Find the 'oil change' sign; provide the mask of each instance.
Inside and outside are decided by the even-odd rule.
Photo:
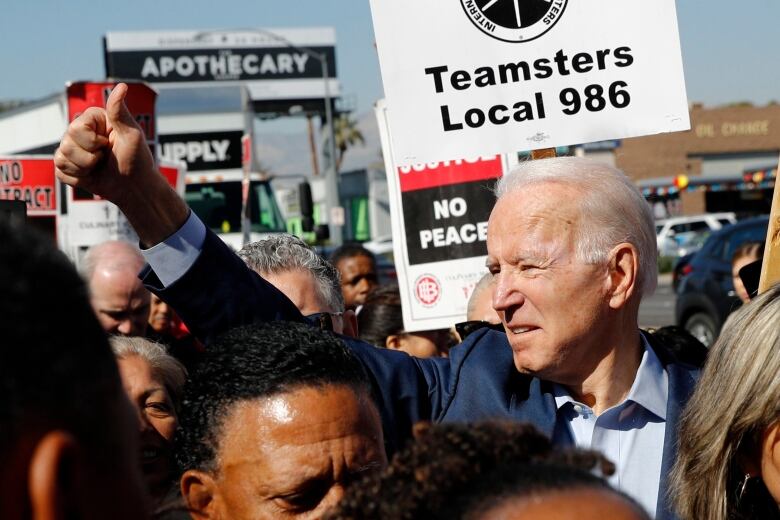
[[[689,122],[674,0],[449,0],[370,0],[393,138],[393,154],[398,165],[445,160],[452,157],[490,155],[688,129]]]

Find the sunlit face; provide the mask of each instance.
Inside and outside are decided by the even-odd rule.
[[[172,449],[172,440],[178,422],[172,400],[161,379],[152,369],[147,361],[135,354],[118,360],[118,364],[124,388],[130,401],[134,406],[138,415],[140,426],[140,461],[144,476],[151,494],[159,498],[166,490],[173,472]]]
[[[573,384],[583,381],[604,355],[603,332],[610,322],[608,293],[611,287],[608,265],[588,265],[577,259],[575,248],[580,213],[577,203],[581,195],[575,188],[557,183],[542,183],[514,191],[498,200],[489,220],[487,245],[488,249],[487,265],[494,278],[493,305],[505,326],[517,369],[562,384]]]
[[[132,270],[111,270],[97,269],[93,275],[89,284],[91,304],[103,329],[109,333],[130,336],[145,336],[150,308],[150,294]]]
[[[764,431],[761,441],[761,448],[760,475],[769,492],[780,507],[780,419]]]
[[[744,304],[750,301],[750,297],[739,275],[739,272],[742,268],[759,259],[755,256],[745,256],[738,259],[732,264],[732,279],[734,288],[737,295]]]
[[[165,302],[156,295],[152,293],[148,324],[154,331],[163,334],[167,333],[171,330],[173,315],[173,309]]]
[[[353,389],[345,386],[305,387],[269,398],[243,402],[235,405],[224,421],[217,457],[219,467],[214,475],[212,498],[202,517],[241,520],[278,519],[288,518],[307,519],[321,518],[324,512],[340,500],[348,483],[367,472],[378,470],[386,465],[380,419],[375,406],[368,395],[357,395]]]
[[[345,302],[346,308],[353,308],[364,303],[368,293],[376,287],[378,282],[376,267],[372,259],[363,255],[360,255],[342,259],[335,266],[340,272],[342,287],[342,292]]]
[[[510,499],[476,517],[479,520],[528,520],[545,519],[568,520],[602,520],[606,518],[613,520],[643,520],[647,518],[641,514],[637,508],[626,500],[612,492],[604,490],[583,488],[563,491],[553,491],[515,499]]]
[[[339,334],[343,333],[343,319],[339,309],[334,309],[324,301],[317,289],[316,281],[314,275],[309,271],[301,269],[293,269],[272,273],[260,273],[266,280],[282,292],[297,308],[305,316],[317,313],[331,313],[331,319],[333,326],[333,331]]]

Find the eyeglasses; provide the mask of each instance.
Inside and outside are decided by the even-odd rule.
[[[305,316],[304,319],[311,325],[318,328],[322,331],[334,332],[333,318],[342,316],[344,314],[340,312],[334,313],[323,312],[321,313],[315,313]]]
[[[467,336],[480,329],[487,328],[497,331],[503,332],[504,328],[502,323],[496,324],[481,320],[472,320],[461,322],[455,324],[455,329],[463,342]]]

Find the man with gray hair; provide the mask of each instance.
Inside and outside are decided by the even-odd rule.
[[[318,324],[337,333],[346,333],[351,336],[355,336],[356,326],[354,312],[345,313],[339,273],[328,261],[318,255],[315,250],[299,238],[288,234],[279,234],[245,245],[237,254],[249,267],[278,289],[300,310],[301,314],[315,318]]]
[[[626,176],[615,168],[580,158],[560,158],[524,162],[500,182],[497,201],[488,222],[487,266],[493,277],[493,306],[501,318],[505,333],[486,328],[473,333],[446,358],[418,359],[355,341],[347,341],[368,372],[380,406],[386,439],[397,443],[410,435],[411,424],[417,421],[473,421],[490,417],[532,422],[558,445],[578,445],[602,451],[617,467],[609,482],[636,499],[651,515],[661,519],[675,518],[669,503],[667,476],[677,455],[677,422],[698,376],[698,369],[681,363],[669,350],[638,330],[638,310],[642,296],[652,292],[657,280],[654,224],[648,204]],[[151,265],[143,274],[148,286],[175,307],[183,307],[199,329],[193,332],[208,340],[222,330],[247,322],[274,319],[301,319],[287,300],[249,269],[225,269],[217,275],[213,267],[241,262],[201,223],[156,172],[142,133],[122,102],[127,88],[121,85],[110,95],[106,110],[90,109],[70,126],[55,157],[58,177],[64,182],[87,189],[117,203],[133,225],[143,244],[165,254],[145,254]],[[195,294],[219,294],[220,302]],[[107,127],[118,136],[109,142]],[[116,160],[98,161],[108,155]]]
[[[147,329],[151,295],[138,278],[138,274],[144,265],[145,261],[138,248],[129,243],[121,241],[108,241],[91,247],[82,259],[81,273],[89,288],[90,301],[101,325],[107,333],[129,336],[144,336]]]

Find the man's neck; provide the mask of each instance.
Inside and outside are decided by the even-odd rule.
[[[573,398],[591,407],[597,416],[612,407],[624,401],[628,395],[636,377],[644,350],[638,329],[634,324],[630,329],[621,331],[610,338],[608,344],[612,346],[587,377],[579,384],[565,385]]]

